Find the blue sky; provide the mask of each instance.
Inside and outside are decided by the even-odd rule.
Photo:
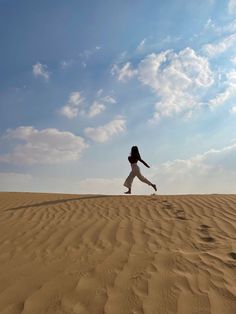
[[[123,182],[131,169],[127,161],[131,146],[138,145],[143,159],[151,165],[150,169],[141,166],[142,173],[158,185],[159,192],[164,194],[193,193],[234,193],[236,184],[236,168],[235,164],[236,150],[236,0],[225,0],[129,1],[26,1],[0,0],[0,35],[1,41],[0,60],[0,190],[78,193],[100,193],[119,194],[124,192]],[[151,194],[150,187],[135,180],[133,190],[134,194]]]

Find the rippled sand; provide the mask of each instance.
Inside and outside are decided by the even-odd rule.
[[[143,314],[170,314],[174,313],[183,314],[236,314],[236,195],[138,196],[74,195],[29,193],[4,193],[0,194],[0,314],[47,314],[51,313],[64,314]]]

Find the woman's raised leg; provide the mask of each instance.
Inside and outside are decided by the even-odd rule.
[[[137,176],[139,179],[141,181],[153,187],[156,192],[157,190],[156,185],[150,182],[147,178],[142,175],[140,171],[138,171]]]

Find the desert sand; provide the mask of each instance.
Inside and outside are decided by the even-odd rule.
[[[236,314],[236,195],[195,195],[161,196],[156,195],[136,196],[77,195],[1,192],[0,200],[0,314],[47,314],[51,313],[66,314],[142,314],[193,314]]]

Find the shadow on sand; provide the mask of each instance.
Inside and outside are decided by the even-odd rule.
[[[110,197],[114,197],[114,195],[97,195],[93,196],[87,196],[75,198],[71,198],[58,200],[47,201],[38,203],[36,203],[28,205],[20,206],[12,208],[5,209],[4,211],[11,211],[23,209],[28,208],[43,206],[49,205],[53,205],[70,201],[75,201],[87,199],[101,198]]]

